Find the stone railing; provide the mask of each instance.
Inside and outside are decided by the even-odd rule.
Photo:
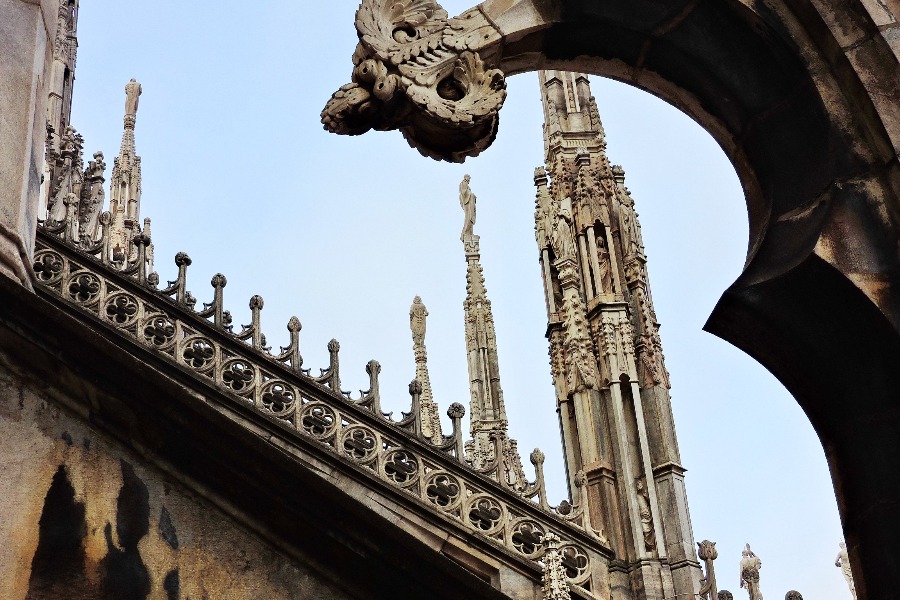
[[[287,325],[290,343],[274,354],[268,347],[259,322],[264,300],[257,295],[250,299],[251,324],[234,333],[231,314],[222,307],[226,279],[220,273],[212,278],[214,300],[195,310],[196,301],[187,288],[187,269],[192,260],[184,253],[177,254],[178,277],[161,290],[157,274],[146,272],[144,253],[150,242],[148,235],[135,235],[136,261],[125,268],[111,261],[107,242],[79,243],[66,234],[66,224],[39,226],[34,262],[38,292],[57,296],[78,312],[90,313],[138,344],[197,374],[239,402],[247,403],[268,416],[282,420],[298,432],[379,479],[405,492],[431,509],[463,525],[465,529],[524,558],[538,562],[544,554],[546,536],[551,533],[559,537],[559,551],[570,583],[589,587],[594,560],[612,555],[602,534],[591,527],[587,511],[564,500],[557,508],[548,506],[543,489],[543,455],[537,450],[530,455],[537,472],[536,481],[518,490],[471,468],[464,460],[461,421],[466,410],[456,402],[448,409],[454,432],[437,443],[423,436],[419,408],[421,385],[416,381],[410,384],[411,409],[397,422],[381,410],[378,378],[381,367],[375,360],[366,364],[370,387],[357,398],[341,390],[338,341],[329,342],[330,365],[316,376],[304,369],[300,349],[300,321],[293,316]]]

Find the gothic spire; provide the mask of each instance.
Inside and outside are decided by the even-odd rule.
[[[515,441],[508,437],[508,423],[500,381],[496,339],[491,304],[487,295],[480,258],[479,236],[474,234],[476,197],[469,187],[470,176],[466,175],[460,185],[460,203],[465,215],[461,238],[464,248],[467,267],[467,292],[464,304],[465,331],[470,383],[470,427],[473,440],[469,444],[467,460],[477,469],[497,467],[511,487],[518,489],[524,488],[526,483]]]
[[[420,297],[415,296],[409,312],[415,362],[415,377],[422,387],[420,398],[420,415],[423,435],[436,444],[440,444],[443,438],[441,430],[439,414],[437,405],[434,401],[427,364],[427,354],[424,340],[426,331],[426,320],[428,312]]]
[[[624,185],[624,171],[609,164],[604,131],[587,76],[577,73],[542,70],[539,74],[545,118],[544,133],[546,167],[536,169],[535,229],[545,289],[551,364],[568,478],[575,503],[586,504],[593,524],[608,536],[612,550],[636,573],[634,581],[623,580],[612,585],[637,586],[643,599],[695,596],[699,574],[696,563],[683,480],[658,329],[650,295],[645,256],[633,200]]]
[[[114,160],[110,188],[110,211],[112,219],[110,233],[110,245],[112,249],[114,262],[123,266],[133,261],[135,253],[131,242],[140,230],[141,172],[141,159],[136,152],[134,133],[139,100],[142,90],[141,86],[134,78],[125,86],[126,96],[123,134],[119,154]]]

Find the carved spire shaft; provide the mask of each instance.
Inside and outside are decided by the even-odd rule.
[[[507,428],[507,419],[499,375],[496,340],[490,300],[487,298],[482,267],[480,263],[479,235],[468,235],[463,239],[467,264],[467,294],[464,304],[468,361],[473,407],[472,428],[473,432],[478,428],[505,432]]]
[[[619,559],[632,564],[656,565],[640,569],[648,599],[697,594],[699,577],[687,511],[674,508],[687,506],[662,357],[647,279],[639,224],[621,169],[608,164],[604,129],[585,74],[542,70],[539,74],[545,118],[544,135],[547,167],[536,170],[535,230],[546,296],[551,361],[570,487],[576,501],[586,503],[593,523],[602,527]],[[622,586],[636,585],[623,580]]]
[[[429,439],[435,444],[439,444],[443,441],[438,408],[434,401],[427,364],[427,353],[424,340],[426,329],[426,320],[428,312],[420,297],[416,296],[410,308],[410,328],[412,333],[415,364],[415,378],[421,384],[422,390],[420,397],[420,416],[423,436]]]
[[[464,226],[461,236],[465,252],[467,292],[463,305],[467,354],[467,363],[470,381],[470,428],[473,439],[468,459],[476,469],[482,469],[494,464],[499,466],[508,484],[517,489],[525,488],[526,483],[515,441],[508,438],[508,422],[500,379],[497,346],[491,303],[487,296],[480,258],[479,236],[473,233],[476,199],[468,185],[469,179],[467,174],[460,186],[460,202],[465,214]]]
[[[70,123],[72,96],[72,90],[78,43],[77,38],[78,0],[59,0],[57,19],[56,35],[53,43],[53,59],[48,87],[47,120],[58,136],[62,134]]]
[[[110,211],[112,219],[110,234],[110,243],[113,250],[113,262],[123,267],[134,261],[136,257],[132,242],[140,230],[140,209],[142,180],[141,171],[141,159],[136,152],[134,133],[139,98],[143,90],[136,80],[132,79],[125,87],[126,97],[123,134],[119,154],[114,160],[110,185]]]

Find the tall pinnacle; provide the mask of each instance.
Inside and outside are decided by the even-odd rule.
[[[469,187],[470,176],[466,175],[460,185],[460,203],[465,215],[461,237],[464,247],[467,266],[467,294],[464,302],[465,330],[470,382],[470,427],[473,440],[468,444],[469,448],[467,459],[477,470],[495,465],[513,488],[525,487],[525,479],[515,441],[507,436],[508,423],[500,381],[496,339],[490,300],[487,296],[480,258],[479,236],[474,234],[476,196]],[[498,449],[502,456],[496,456]]]
[[[125,155],[136,156],[136,151],[134,137],[134,132],[139,101],[142,90],[141,86],[133,77],[125,87],[126,93],[126,97],[124,121],[124,130],[122,140],[120,147],[120,156]]]
[[[641,233],[634,202],[624,185],[624,171],[609,163],[604,132],[586,74],[547,70],[539,72],[544,112],[545,165],[536,170],[535,232],[543,278],[548,318],[547,335],[567,473],[573,500],[588,512],[592,526],[606,537],[617,559],[626,562],[633,596],[650,599],[698,596],[700,578],[695,559],[687,502],[656,318],[653,310]]]
[[[423,435],[434,443],[439,444],[443,440],[437,404],[433,400],[433,396],[427,364],[427,354],[424,341],[426,330],[426,319],[428,312],[420,297],[415,296],[409,312],[415,362],[415,377],[423,387],[420,399],[420,414]]]
[[[114,262],[123,265],[130,263],[137,257],[131,242],[140,230],[141,170],[141,160],[136,152],[134,134],[139,98],[142,92],[141,86],[134,78],[125,87],[126,94],[123,137],[121,142],[119,155],[114,159],[110,188],[110,210],[112,217],[110,232],[110,240]]]

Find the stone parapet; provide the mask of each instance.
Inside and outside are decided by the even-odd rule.
[[[417,407],[421,388],[411,386],[413,406],[398,422],[381,412],[377,362],[369,362],[370,389],[356,398],[341,390],[337,342],[330,343],[331,363],[318,377],[303,369],[299,349],[299,322],[293,319],[288,326],[292,342],[279,353],[271,354],[259,329],[261,298],[251,302],[253,324],[236,333],[230,330],[230,314],[222,309],[223,276],[214,277],[215,300],[195,311],[193,297],[185,288],[188,257],[178,256],[179,278],[164,290],[155,289],[156,276],[137,265],[129,272],[121,272],[103,262],[103,240],[87,251],[65,241],[64,228],[40,228],[34,262],[39,294],[57,303],[64,312],[98,330],[128,351],[152,354],[157,368],[181,379],[201,397],[214,393],[221,413],[254,413],[260,438],[292,454],[310,446],[328,457],[330,476],[343,488],[358,490],[360,498],[370,503],[378,496],[373,506],[399,505],[405,507],[402,526],[412,530],[433,529],[435,538],[475,539],[477,551],[539,586],[544,537],[551,532],[559,537],[564,562],[570,566],[569,582],[590,590],[602,585],[611,552],[591,530],[582,528],[583,512],[567,503],[550,511],[468,467],[456,457],[459,414],[454,411],[455,432],[436,445],[423,435]]]

